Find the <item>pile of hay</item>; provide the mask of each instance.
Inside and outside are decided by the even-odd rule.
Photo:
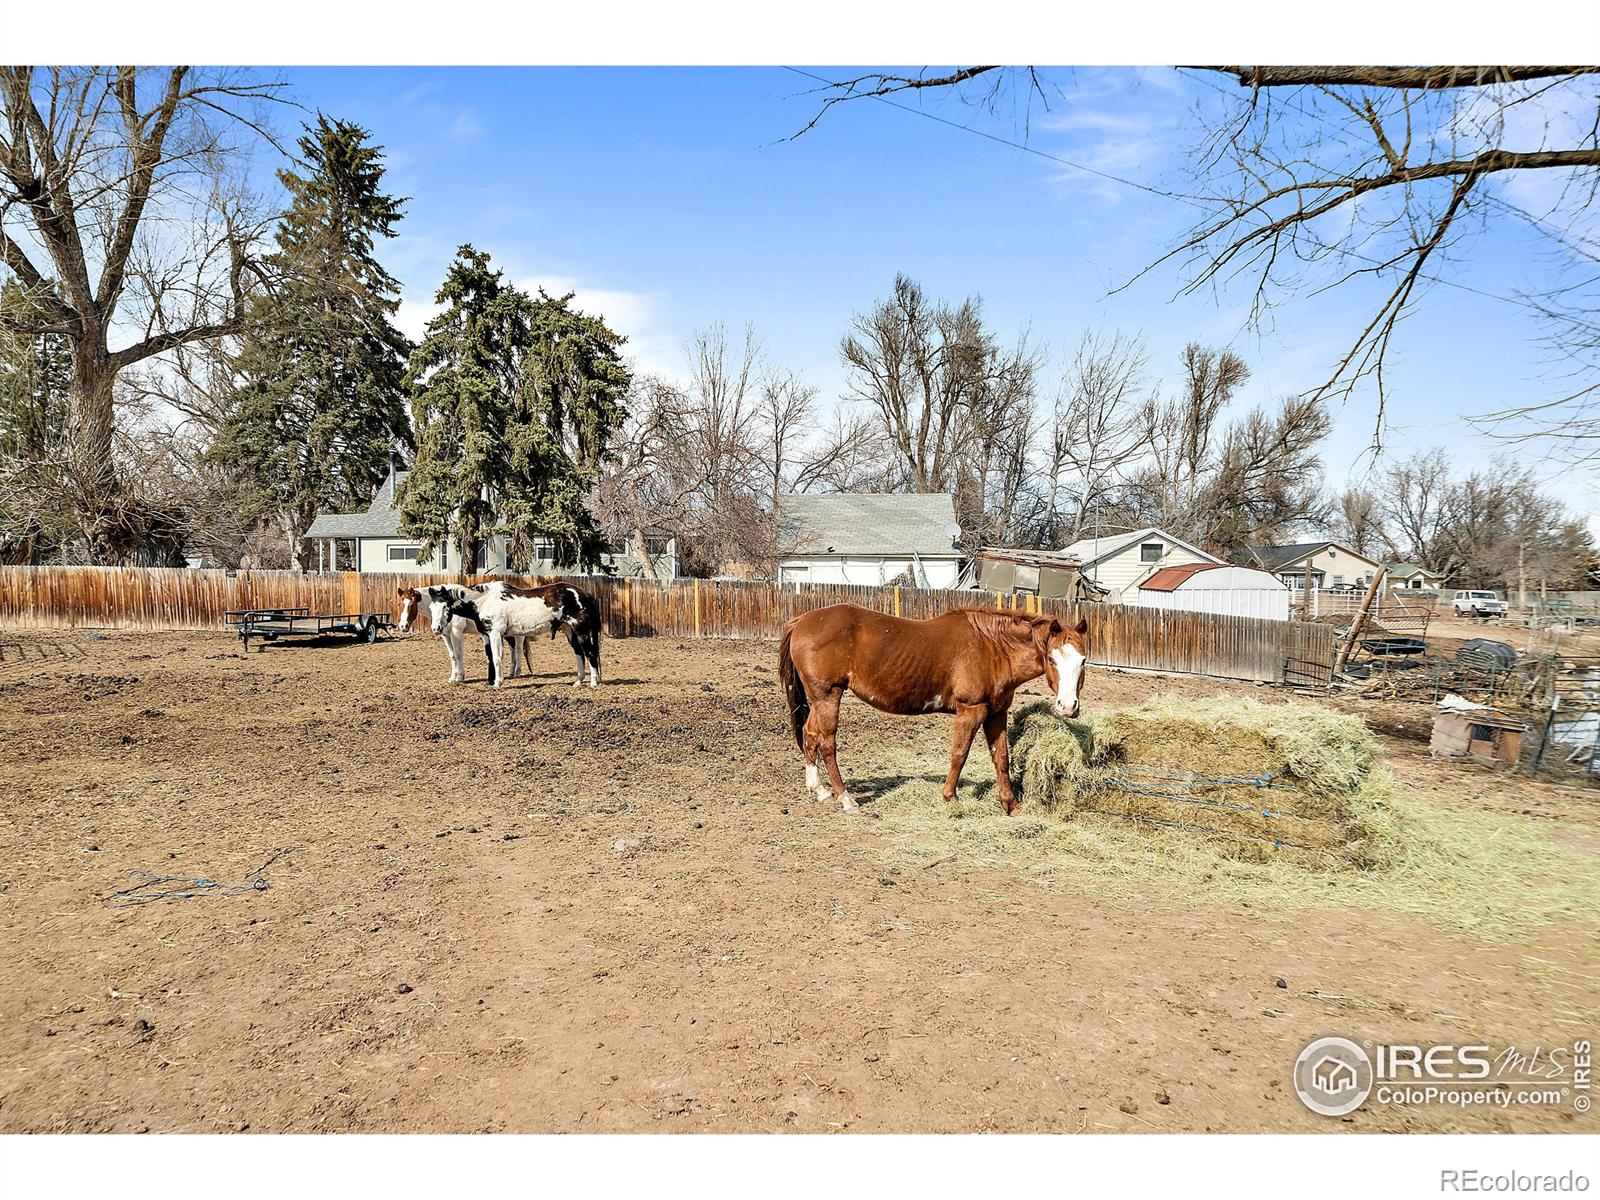
[[[1381,805],[1381,781],[1373,775],[1378,749],[1359,719],[1310,704],[1264,704],[1249,698],[1221,697],[1199,700],[1167,697],[1080,721],[1061,721],[1042,703],[1018,712],[1011,728],[1013,766],[1020,775],[1023,803],[1038,805],[1060,820],[1128,823],[1147,831],[1164,830],[1208,839],[1220,853],[1250,862],[1283,857],[1320,867],[1373,866],[1383,854],[1374,819]]]

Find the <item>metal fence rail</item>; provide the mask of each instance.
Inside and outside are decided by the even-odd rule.
[[[1089,620],[1091,660],[1098,665],[1266,682],[1327,683],[1338,633],[1328,625],[1201,612],[1100,604],[1078,605],[1016,594],[838,585],[775,585],[732,581],[678,580],[663,588],[640,579],[573,577],[597,597],[609,637],[775,638],[789,619],[811,609],[843,601],[917,620],[960,607],[996,607]],[[314,613],[394,611],[400,587],[459,580],[459,576],[386,573],[305,574],[286,571],[239,571],[94,567],[0,567],[0,628],[222,629],[229,610],[296,606]]]

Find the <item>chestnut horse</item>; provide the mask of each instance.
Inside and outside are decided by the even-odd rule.
[[[822,800],[837,798],[846,811],[859,807],[846,790],[836,759],[836,733],[841,699],[847,689],[874,707],[893,714],[952,713],[955,717],[949,773],[942,790],[945,801],[954,801],[959,778],[977,729],[982,726],[995,766],[1000,799],[1008,816],[1017,806],[1008,771],[1006,723],[1014,692],[1020,685],[1045,675],[1059,716],[1076,718],[1087,655],[1087,621],[1068,628],[1054,617],[993,610],[960,609],[926,621],[905,620],[850,604],[837,604],[808,612],[785,625],[780,646],[779,671],[787,699],[794,736],[807,761],[806,784]],[[821,752],[832,786],[820,782],[816,758]]]

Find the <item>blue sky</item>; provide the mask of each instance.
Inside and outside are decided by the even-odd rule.
[[[840,107],[797,141],[786,141],[816,110],[809,80],[780,68],[354,68],[292,69],[285,73],[300,104],[364,124],[387,150],[392,190],[410,198],[400,234],[383,256],[406,290],[401,322],[415,335],[456,245],[470,240],[520,282],[570,290],[625,334],[640,367],[669,373],[682,369],[684,338],[707,322],[754,323],[774,362],[801,371],[831,403],[844,385],[836,347],[847,322],[906,273],[943,298],[980,294],[993,324],[1009,334],[1025,326],[1051,349],[1046,390],[1085,329],[1143,333],[1155,374],[1176,380],[1178,352],[1187,340],[1234,347],[1255,371],[1242,406],[1317,385],[1370,314],[1371,291],[1351,287],[1283,307],[1265,335],[1245,329],[1244,291],[1178,297],[1178,268],[1163,267],[1121,294],[1107,292],[1160,256],[1192,216],[1180,203],[1122,186],[943,124],[868,101]],[[1390,371],[1389,452],[1447,444],[1462,465],[1482,466],[1497,447],[1458,418],[1555,393],[1531,325],[1516,307],[1436,285],[1402,328]],[[949,97],[922,101],[927,112],[1132,179],[1175,185],[1196,132],[1191,107],[1215,96],[1170,68],[1052,71],[1064,94],[1024,126],[1015,110],[989,114]],[[1470,255],[1440,273],[1507,296],[1536,285],[1545,266],[1537,237],[1503,224],[1471,243]],[[1364,392],[1338,409],[1325,467],[1335,486],[1364,464],[1374,425],[1374,396]],[[1576,510],[1600,512],[1594,481],[1548,469]],[[815,67],[830,78],[856,72]]]

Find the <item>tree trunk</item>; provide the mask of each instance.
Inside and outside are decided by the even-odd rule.
[[[124,565],[132,559],[138,537],[128,507],[128,499],[113,461],[114,408],[113,403],[116,374],[100,339],[91,337],[77,341],[72,348],[73,371],[69,401],[68,457],[69,477],[76,492],[79,527],[87,545],[90,560],[98,565]]]
[[[309,549],[305,537],[305,530],[309,528],[310,520],[304,513],[288,510],[280,514],[280,519],[288,545],[291,570],[302,572],[310,571]]]
[[[458,549],[460,556],[460,562],[458,572],[463,579],[469,577],[477,572],[478,557],[483,544],[483,539],[477,536],[465,535],[458,540]]]
[[[647,578],[664,591],[669,590],[670,585],[669,581],[662,579],[648,550],[642,525],[636,523],[633,536],[635,553]]]

